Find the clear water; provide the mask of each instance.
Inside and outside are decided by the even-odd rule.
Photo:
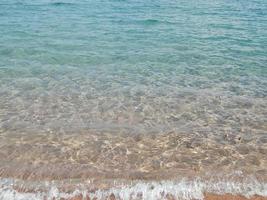
[[[178,174],[202,174],[206,171],[216,169],[228,173],[238,170],[266,179],[267,159],[267,7],[267,0],[161,0],[157,1],[125,0],[1,0],[0,5],[0,171],[1,177],[26,179],[105,178],[167,179]]]

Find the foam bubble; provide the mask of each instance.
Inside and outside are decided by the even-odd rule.
[[[260,182],[256,179],[249,177],[241,181],[227,180],[205,180],[198,178],[194,180],[183,179],[179,180],[159,181],[144,182],[140,181],[131,185],[125,185],[118,187],[113,187],[105,190],[101,189],[93,191],[77,189],[70,193],[61,192],[53,183],[48,190],[49,191],[27,193],[19,192],[13,188],[13,182],[9,179],[2,179],[0,182],[0,200],[22,200],[63,199],[67,199],[79,195],[83,197],[88,197],[91,199],[105,199],[111,195],[118,199],[128,200],[137,199],[151,200],[160,199],[166,199],[170,196],[180,200],[203,200],[205,192],[217,194],[239,194],[248,197],[255,196],[253,195],[267,196],[267,184]]]

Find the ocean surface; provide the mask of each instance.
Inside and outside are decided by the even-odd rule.
[[[118,198],[129,199],[140,198],[140,191],[143,199],[158,199],[160,195],[170,193],[176,198],[185,199],[203,199],[203,192],[243,194],[247,196],[257,194],[267,196],[267,0],[59,0],[0,0],[0,199],[42,199],[48,196],[60,198],[60,186],[69,184],[72,192],[82,185],[86,188],[96,187],[94,194],[101,199],[111,191]],[[43,193],[17,193],[14,181],[26,190],[35,191],[42,189]],[[117,189],[123,185],[124,190]]]

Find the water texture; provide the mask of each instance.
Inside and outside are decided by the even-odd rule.
[[[267,32],[267,1],[263,0],[144,0],[0,0],[0,176],[8,178],[31,179],[85,179],[89,178],[166,179],[182,175],[202,174],[215,169],[226,174],[238,170],[250,175],[267,179]]]

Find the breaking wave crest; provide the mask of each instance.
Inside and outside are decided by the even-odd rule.
[[[127,200],[142,199],[147,200],[162,199],[166,199],[193,200],[191,199],[200,200],[204,199],[204,194],[208,193],[217,194],[225,194],[242,195],[248,198],[256,195],[263,196],[267,196],[267,186],[266,182],[261,182],[255,178],[251,177],[247,177],[241,180],[227,179],[215,180],[206,180],[199,178],[193,179],[195,180],[186,179],[163,181],[149,181],[151,182],[139,181],[134,183],[126,184],[105,189],[90,189],[83,185],[79,184],[75,190],[70,192],[63,192],[64,190],[59,189],[56,183],[52,182],[48,183],[49,182],[44,183],[45,187],[41,189],[36,185],[36,191],[32,190],[27,192],[27,189],[16,189],[17,180],[5,179],[1,179],[0,184],[0,200],[41,200],[45,199],[49,200],[60,199],[70,199],[76,197],[79,199],[101,199],[99,200],[110,198]]]

